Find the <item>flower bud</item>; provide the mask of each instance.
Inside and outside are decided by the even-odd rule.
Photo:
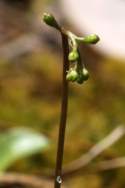
[[[87,69],[85,68],[83,68],[82,72],[84,79],[84,81],[88,80],[89,76],[89,73]]]
[[[44,13],[43,16],[43,21],[48,25],[57,29],[59,29],[59,26],[56,20],[53,15],[48,13]]]
[[[78,74],[76,70],[70,69],[67,74],[66,77],[66,78],[68,81],[72,81],[73,82],[77,80],[78,76]]]
[[[100,39],[96,34],[92,34],[87,36],[83,39],[83,42],[90,44],[96,44]]]
[[[77,83],[82,84],[84,81],[83,73],[82,75],[81,72],[78,76],[77,81]]]
[[[79,54],[77,50],[74,50],[70,52],[68,58],[69,61],[77,61],[79,58]]]
[[[88,80],[89,76],[88,70],[85,68],[82,69],[84,70],[80,70],[78,75],[77,82],[77,83],[81,84],[85,81]]]

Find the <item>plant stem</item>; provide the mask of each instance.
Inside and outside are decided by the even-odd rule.
[[[64,147],[65,133],[66,125],[67,115],[68,97],[68,83],[66,79],[66,72],[69,68],[68,54],[69,54],[68,38],[62,31],[61,33],[62,39],[63,57],[63,72],[62,89],[62,98],[61,111],[60,124],[59,131],[58,144],[57,155],[56,164],[55,177],[55,181],[54,188],[59,188],[61,187],[62,179],[62,167],[63,159]]]

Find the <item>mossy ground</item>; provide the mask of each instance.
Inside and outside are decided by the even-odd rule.
[[[61,59],[55,53],[47,52],[37,52],[22,58],[16,62],[0,62],[0,128],[2,132],[9,128],[14,127],[27,127],[33,129],[46,135],[50,138],[51,144],[48,150],[42,154],[38,154],[24,160],[18,161],[8,170],[31,173],[36,174],[47,173],[55,167],[56,150],[59,122],[60,109],[61,91]],[[90,78],[84,85],[70,84],[69,99],[68,121],[67,124],[65,148],[64,162],[67,163],[75,159],[88,151],[89,148],[107,135],[112,130],[120,124],[124,124],[125,120],[124,109],[125,111],[125,64],[111,60],[106,60],[102,62],[98,73],[96,73],[92,70],[90,70]],[[125,186],[124,181],[124,169],[120,169],[118,170],[110,171],[106,173],[94,174],[86,174],[68,180],[67,183],[70,187],[74,188],[78,187],[99,188],[107,187],[114,188],[121,188]],[[123,156],[125,152],[124,142],[124,138],[100,155],[94,162],[104,159],[111,159],[115,157]]]

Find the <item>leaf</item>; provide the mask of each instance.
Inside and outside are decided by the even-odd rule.
[[[39,152],[46,148],[48,145],[48,139],[44,136],[40,134],[32,132],[31,130],[23,129],[13,129],[3,134],[0,134],[0,171],[4,171],[5,170],[17,160],[31,155]]]

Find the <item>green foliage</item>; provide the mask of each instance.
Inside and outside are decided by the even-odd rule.
[[[39,152],[47,147],[48,143],[48,140],[44,136],[34,132],[32,132],[26,129],[13,129],[15,130],[11,130],[5,133],[1,133],[0,138],[0,171],[4,171],[16,161],[24,157],[26,157]]]

